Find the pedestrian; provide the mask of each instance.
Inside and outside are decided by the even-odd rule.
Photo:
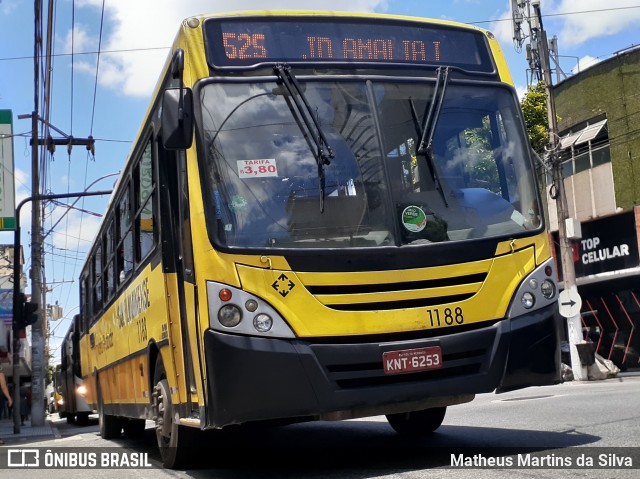
[[[12,405],[12,399],[7,386],[6,377],[2,369],[2,365],[0,363],[0,391],[5,398],[6,398],[9,409]],[[4,442],[1,438],[0,441],[0,445],[5,443]]]
[[[24,385],[20,390],[20,403],[19,408],[20,406],[21,425],[24,425],[25,420],[27,420],[30,414],[31,408],[30,386]]]
[[[2,420],[9,417],[8,414],[7,400],[5,397],[5,395],[0,392],[0,420]],[[1,367],[0,365],[0,369],[1,371]],[[5,381],[6,383],[6,378]]]

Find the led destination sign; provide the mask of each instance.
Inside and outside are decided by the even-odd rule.
[[[494,68],[486,41],[482,33],[473,31],[466,31],[444,25],[397,22],[318,17],[285,19],[274,17],[255,21],[244,19],[206,20],[205,33],[209,63],[214,67],[247,67],[259,64],[276,62],[297,63],[355,62],[427,64],[432,65],[446,64],[477,72],[493,72]]]

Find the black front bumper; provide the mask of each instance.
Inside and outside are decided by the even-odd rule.
[[[224,334],[209,329],[205,334],[205,352],[208,378],[207,427],[218,427],[255,421],[296,418],[322,418],[344,412],[350,417],[367,416],[372,410],[380,414],[430,398],[453,397],[494,391],[501,392],[531,386],[551,385],[561,382],[560,361],[560,322],[556,306],[552,305],[516,319],[500,321],[488,327],[430,338],[387,342],[343,342],[288,340]],[[398,375],[385,375],[383,371],[382,354],[387,351],[435,346],[441,346],[444,364],[441,369]]]

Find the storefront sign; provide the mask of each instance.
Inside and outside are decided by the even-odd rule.
[[[605,218],[588,222],[582,223],[582,239],[573,242],[573,255],[576,277],[582,277],[601,273],[617,271],[637,267],[640,263],[634,212],[628,212]],[[557,257],[560,257],[557,238],[557,233],[554,233]]]

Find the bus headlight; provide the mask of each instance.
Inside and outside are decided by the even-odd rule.
[[[555,285],[552,281],[546,280],[541,284],[541,292],[545,298],[550,299],[552,299],[555,295],[556,290]]]
[[[76,390],[77,393],[82,396],[86,395],[87,391],[87,388],[83,385],[81,385],[77,387]]]
[[[225,284],[209,281],[207,285],[207,294],[209,317],[209,328],[222,333],[292,339],[296,336],[288,324],[278,311],[262,298],[238,288]]]
[[[273,324],[273,319],[267,314],[262,313],[255,316],[253,321],[254,327],[258,332],[268,332],[272,328]]]
[[[535,298],[533,294],[529,292],[525,292],[521,297],[521,301],[523,305],[526,309],[531,309],[535,304]]]
[[[239,307],[233,304],[226,304],[219,309],[218,314],[218,319],[220,323],[224,326],[228,328],[232,328],[237,326],[241,322],[242,318],[242,312]]]

